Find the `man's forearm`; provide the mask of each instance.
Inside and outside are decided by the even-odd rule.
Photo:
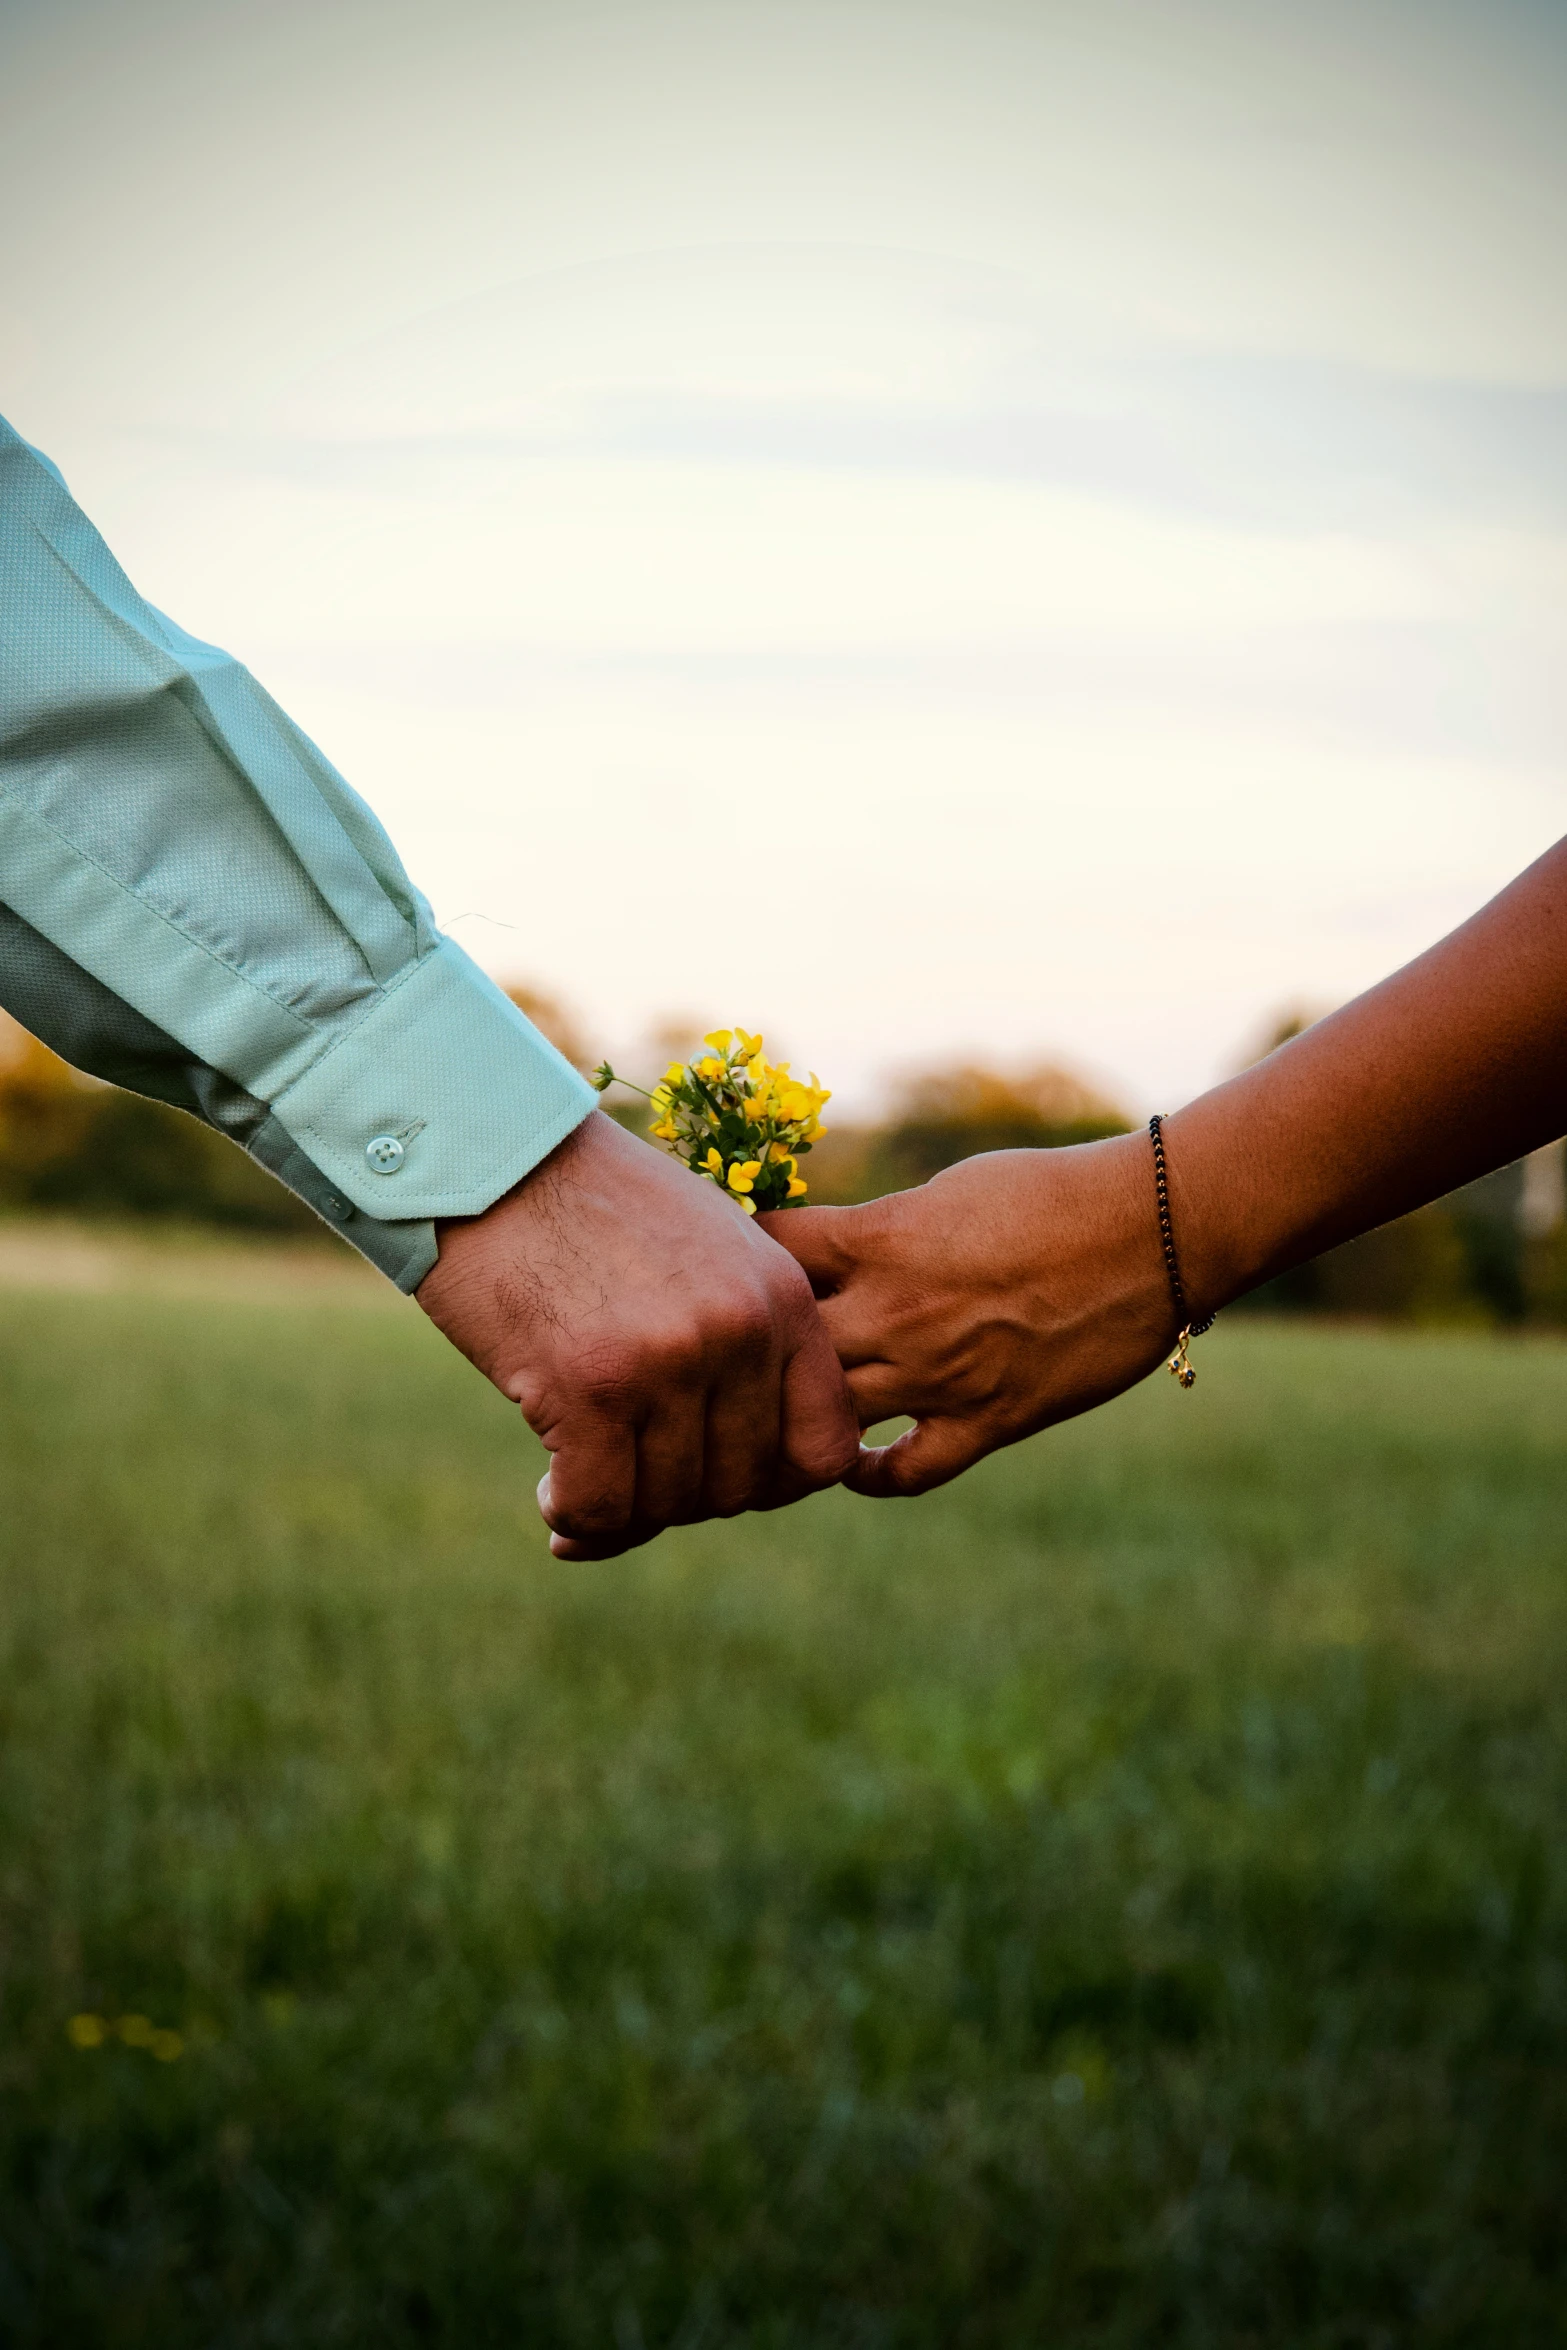
[[[1165,1123],[1172,1193],[1186,1286],[1195,1306],[1209,1311],[1294,1263],[1435,1198],[1567,1130],[1567,844],[1559,843],[1468,922],[1409,965],[1237,1078],[1199,1098]]]
[[[49,464],[0,420],[0,1003],[79,1067],[192,1110],[242,1144],[405,1288],[416,1287],[436,1258],[435,1218],[479,1213],[503,1196],[593,1110],[592,1090],[436,926],[369,809],[237,662],[182,631],[140,596]]]

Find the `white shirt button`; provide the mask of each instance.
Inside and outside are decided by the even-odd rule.
[[[405,1147],[402,1141],[394,1135],[387,1134],[374,1137],[366,1147],[366,1158],[372,1171],[387,1177],[397,1172],[405,1158]]]

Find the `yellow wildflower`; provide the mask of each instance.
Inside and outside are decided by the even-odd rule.
[[[107,2037],[108,2028],[103,2017],[92,2013],[80,2013],[71,2018],[67,2027],[69,2038],[74,2046],[84,2050],[101,2046]]]
[[[662,1079],[643,1093],[651,1112],[647,1131],[695,1172],[716,1182],[747,1214],[803,1199],[805,1189],[795,1155],[822,1132],[820,1112],[829,1095],[816,1078],[795,1078],[787,1061],[769,1065],[762,1034],[726,1027],[708,1033],[702,1051],[687,1064],[670,1062]],[[622,1081],[606,1063],[593,1076],[600,1089]]]

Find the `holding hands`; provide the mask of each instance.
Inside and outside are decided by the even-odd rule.
[[[538,1497],[557,1557],[611,1558],[674,1524],[779,1505],[838,1480],[857,1456],[857,1425],[844,1378],[800,1268],[719,1192],[595,1111],[531,1176],[481,1217],[445,1228],[438,1263],[418,1290],[418,1302],[454,1344],[520,1408],[553,1457]]]
[[[1285,1268],[1518,1158],[1567,1128],[1567,843],[1560,844],[1431,952],[1167,1123],[1168,1221],[1148,1136],[970,1159],[915,1190],[852,1209],[805,1209],[798,1159],[815,1144],[823,1093],[761,1060],[761,1039],[715,1031],[708,1057],[654,1090],[655,1133],[707,1181],[584,1107],[581,1080],[435,925],[369,810],[242,669],[143,602],[50,465],[0,419],[0,591],[17,624],[0,633],[0,787],[9,844],[0,882],[0,1000],[73,1065],[191,1112],[238,1141],[419,1302],[440,1328],[523,1412],[552,1455],[539,1500],[559,1556],[609,1557],[678,1522],[778,1505],[841,1478],[866,1495],[913,1495],[953,1477],[983,1454],[1108,1398],[1153,1368],[1179,1332]],[[861,1448],[858,1432],[898,1413],[917,1424],[890,1446]]]
[[[866,1496],[913,1496],[949,1480],[988,1452],[1112,1398],[1159,1364],[1187,1317],[1204,1317],[1286,1267],[1522,1156],[1567,1127],[1567,844],[1558,846],[1452,936],[1335,1015],[1165,1122],[1170,1214],[1186,1310],[1178,1313],[1148,1135],[972,1157],[917,1188],[858,1207],[741,1211],[798,1184],[771,1137],[785,1098],[764,1113],[739,1077],[713,1106],[714,1181],[701,1181],[597,1114],[487,1215],[448,1227],[418,1299],[451,1339],[520,1407],[553,1455],[539,1499],[560,1557],[609,1558],[675,1523],[783,1503],[840,1479]],[[857,1432],[900,1414],[916,1424],[887,1447],[860,1447]]]

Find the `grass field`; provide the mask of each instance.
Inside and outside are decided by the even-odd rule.
[[[1233,1325],[1204,1342],[1195,1394],[1158,1383],[918,1504],[873,1506],[834,1494],[780,1518],[691,1531],[610,1568],[553,1564],[531,1513],[536,1456],[508,1410],[389,1292],[103,1284],[0,1294],[1,2339],[24,2350],[606,2345],[606,2350],[919,2346],[1546,2345],[1567,2339],[1567,1346]]]

